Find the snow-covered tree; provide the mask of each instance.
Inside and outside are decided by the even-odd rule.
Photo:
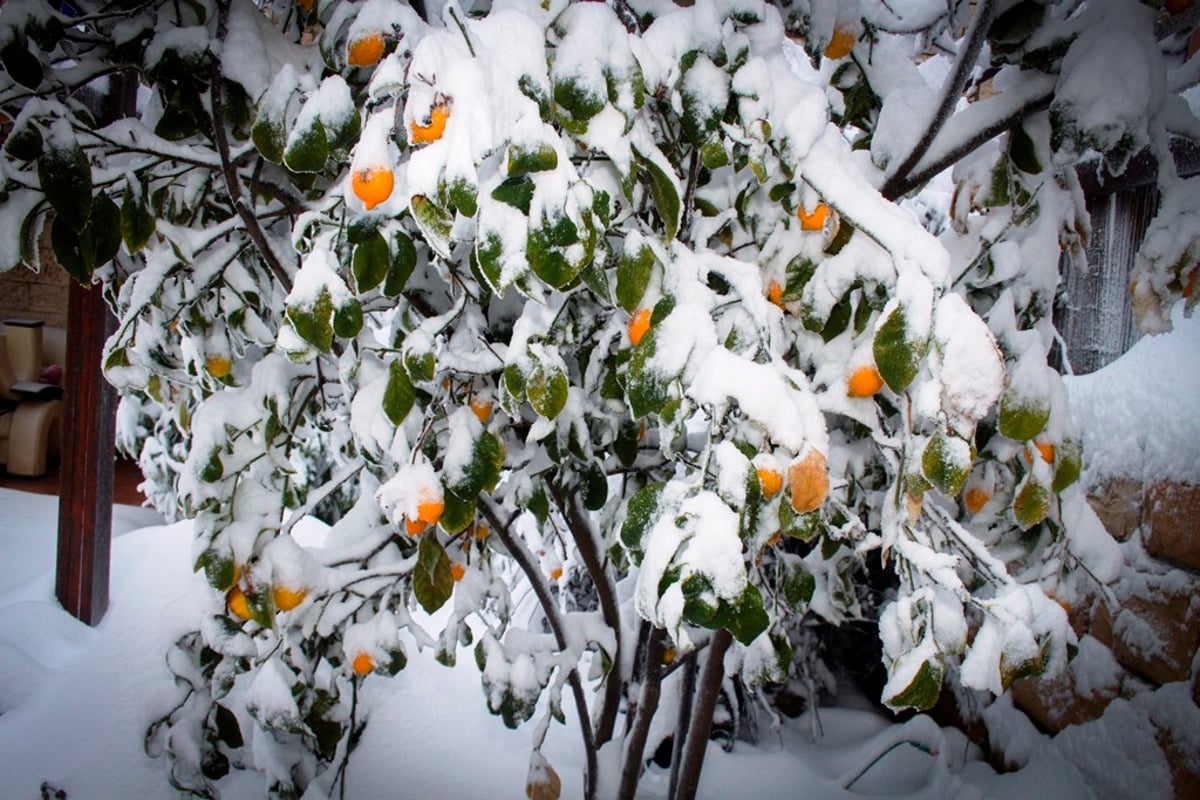
[[[181,694],[147,733],[147,751],[167,754],[174,786],[211,797],[231,764],[253,763],[278,798],[336,794],[364,719],[359,686],[397,674],[421,650],[448,664],[472,646],[487,706],[511,727],[536,719],[528,792],[556,798],[561,780],[539,751],[553,719],[578,721],[587,757],[584,796],[634,796],[667,672],[702,662],[689,728],[678,730],[675,797],[693,796],[721,683],[733,680],[752,703],[762,687],[800,677],[815,685],[825,667],[812,622],[877,621],[888,678],[881,700],[895,709],[932,706],[946,678],[999,693],[1020,676],[1062,667],[1074,641],[1057,597],[1114,576],[1113,550],[1097,537],[1076,482],[1082,461],[1059,376],[1047,365],[1060,261],[1082,269],[1089,224],[1074,167],[1098,157],[1116,174],[1142,149],[1158,157],[1163,205],[1140,254],[1132,301],[1147,328],[1162,328],[1181,297],[1191,308],[1199,253],[1198,184],[1175,177],[1168,145],[1200,128],[1181,93],[1200,80],[1200,59],[1184,60],[1197,11],[1174,17],[1130,0],[933,2],[700,0],[685,9],[664,1],[406,4],[393,0],[9,1],[0,13],[0,106],[12,121],[3,153],[0,270],[34,262],[46,228],[60,264],[81,282],[100,281],[119,318],[103,367],[122,392],[121,445],[139,457],[159,508],[195,519],[197,562],[213,587],[210,605],[167,657]],[[136,114],[97,122],[94,102],[136,84]],[[303,548],[292,534],[307,516],[332,524],[326,548]]]

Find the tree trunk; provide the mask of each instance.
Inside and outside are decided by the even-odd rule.
[[[632,729],[629,735],[618,793],[618,800],[632,800],[641,774],[645,748],[652,719],[657,709],[661,693],[662,662],[664,649],[665,630],[658,627],[652,627],[645,650],[645,667],[644,680]]]
[[[680,766],[679,781],[673,800],[694,800],[698,786],[712,724],[712,720],[724,675],[724,657],[732,642],[732,633],[723,628],[714,632],[697,691],[696,702]]]

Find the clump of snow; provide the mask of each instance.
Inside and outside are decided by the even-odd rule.
[[[1195,399],[1200,396],[1200,318],[1185,318],[1177,312],[1172,333],[1140,339],[1123,357],[1092,374],[1064,378],[1076,428],[1081,432],[1084,461],[1084,479],[1087,486],[1097,486],[1110,477],[1127,476],[1140,479],[1147,485],[1166,480],[1200,484],[1200,406]]]

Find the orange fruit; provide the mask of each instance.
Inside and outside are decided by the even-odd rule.
[[[444,501],[438,497],[421,501],[418,505],[417,511],[419,520],[432,525],[437,523],[441,517],[445,507]]]
[[[663,650],[662,659],[662,663],[668,665],[672,664],[676,658],[676,648],[672,646],[668,646]]]
[[[384,49],[384,42],[382,34],[378,32],[372,32],[349,41],[347,49],[347,62],[350,66],[361,67],[368,67],[377,63],[383,55]]]
[[[307,594],[307,587],[300,587],[294,590],[281,585],[278,585],[273,588],[273,598],[277,610],[282,611],[288,611],[296,607],[302,603]]]
[[[363,676],[373,671],[375,665],[372,657],[367,652],[360,652],[354,658],[352,664],[352,668],[355,675]]]
[[[481,423],[486,425],[492,414],[492,405],[490,401],[480,397],[476,397],[470,401],[469,406]]]
[[[242,589],[235,585],[226,595],[226,603],[229,610],[238,617],[244,620],[250,620],[251,614],[247,597]]]
[[[783,303],[782,299],[783,289],[781,285],[773,279],[769,283],[767,294],[768,300],[773,304],[783,309]]]
[[[452,575],[455,582],[461,581],[465,573],[465,567],[463,564],[455,562],[451,566]]]
[[[873,396],[883,387],[884,382],[877,368],[873,365],[865,365],[855,370],[847,380],[847,393],[850,397],[863,398]]]
[[[778,545],[781,541],[781,532],[777,531],[766,543],[767,546],[773,546]]]
[[[354,171],[351,178],[353,192],[363,203],[367,211],[372,209],[389,198],[394,188],[394,175],[389,167],[381,165],[377,165]]]
[[[820,507],[828,495],[830,481],[825,457],[820,451],[813,449],[802,459],[795,460],[789,465],[788,478],[790,486],[792,507],[798,513],[808,513]]]
[[[476,540],[482,540],[486,538],[489,532],[489,527],[483,524],[478,524],[475,528],[475,536]]]
[[[635,312],[628,325],[628,333],[632,344],[636,346],[650,329],[651,325],[650,319],[651,315],[650,309],[646,308],[642,308]]]
[[[449,115],[449,111],[446,103],[439,103],[430,110],[429,123],[425,125],[418,124],[415,120],[411,123],[411,140],[413,144],[422,144],[434,142],[442,138]]]
[[[769,499],[775,495],[782,489],[783,481],[783,475],[778,471],[773,469],[760,467],[756,471],[763,492],[764,498]]]
[[[425,531],[428,526],[428,523],[421,519],[412,520],[406,518],[405,523],[406,532],[410,535],[414,536],[419,535]]]
[[[224,378],[230,374],[232,367],[232,363],[230,359],[222,355],[211,355],[207,357],[205,364],[206,370],[215,378],[220,379]]]
[[[852,27],[836,27],[824,53],[825,58],[837,60],[845,57],[850,54],[857,37]]]
[[[562,577],[563,573],[563,568],[560,566],[554,568],[550,573],[550,579],[554,581],[558,580]]]
[[[820,231],[824,229],[825,223],[828,216],[828,207],[824,202],[819,202],[811,213],[806,211],[802,205],[797,208],[797,216],[800,221],[802,230],[807,231]]]
[[[982,487],[969,487],[964,494],[964,502],[968,511],[972,514],[977,514],[984,506],[990,498],[990,494]]]
[[[1042,458],[1046,463],[1051,464],[1054,462],[1055,454],[1055,446],[1049,442],[1035,442],[1034,443]]]

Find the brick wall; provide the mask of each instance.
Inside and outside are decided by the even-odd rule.
[[[66,328],[68,319],[68,276],[54,261],[47,237],[42,238],[42,269],[37,272],[21,266],[7,272],[0,272],[0,321],[11,318],[39,319],[49,326]],[[45,227],[48,234],[49,225]]]

